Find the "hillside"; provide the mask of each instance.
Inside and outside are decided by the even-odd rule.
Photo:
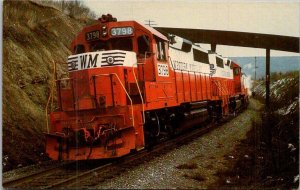
[[[68,16],[57,9],[43,5],[38,2],[28,1],[3,1],[3,8],[3,78],[3,167],[4,171],[27,164],[34,163],[47,159],[44,153],[44,140],[42,132],[46,132],[45,109],[53,77],[53,62],[58,62],[58,75],[61,76],[64,72],[66,68],[65,61],[70,52],[68,48],[72,40],[84,25],[86,25],[92,20],[84,19],[76,20]]]
[[[272,75],[271,73],[270,95],[270,100],[272,107],[272,111],[279,114],[280,115],[288,115],[293,114],[297,111],[299,111],[299,73],[297,72],[288,72],[276,80],[272,80]],[[254,91],[257,97],[264,101],[266,95],[265,88],[265,82],[263,81],[258,81],[253,90]]]
[[[248,189],[299,189],[299,72],[295,71],[282,74],[279,78],[271,80],[270,91],[270,110],[269,114],[265,111],[260,112],[261,118],[252,122],[252,128],[247,135],[247,139],[240,142],[240,143],[230,155],[236,159],[230,167],[218,175],[222,176],[219,187],[226,189],[237,189],[241,188]],[[254,83],[254,88],[252,89],[255,94],[254,98],[259,100],[264,103],[266,93],[264,81],[261,80]]]

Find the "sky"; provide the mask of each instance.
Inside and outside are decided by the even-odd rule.
[[[168,1],[148,0],[136,1],[88,0],[83,0],[84,3],[99,16],[110,13],[120,21],[125,20],[135,20],[145,24],[148,19],[152,20],[158,27],[173,27],[203,29],[222,30],[271,34],[300,37],[300,1],[263,1],[258,2],[248,1],[198,1],[194,0],[184,1]],[[217,52],[222,55],[227,57],[244,56],[265,56],[265,50],[261,49],[224,46],[217,46]],[[299,54],[271,50],[271,56],[299,56]],[[210,46],[204,44],[203,47],[210,49]]]

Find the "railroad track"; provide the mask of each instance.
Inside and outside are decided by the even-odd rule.
[[[196,138],[200,135],[209,131],[213,129],[212,125],[205,127],[200,130],[196,130],[192,132],[174,139],[167,141],[163,144],[156,145],[151,151],[146,150],[142,150],[141,152],[121,158],[115,162],[110,163],[106,165],[95,168],[89,171],[84,172],[70,178],[62,180],[56,183],[50,185],[46,187],[50,189],[67,188],[73,189],[76,188],[82,188],[84,189],[93,187],[97,185],[107,179],[110,179],[118,175],[136,165],[141,164],[145,161],[145,158],[150,159],[161,154],[165,153],[165,151],[169,151],[176,147],[180,144],[184,144],[189,142]]]
[[[22,184],[24,184],[30,181],[35,178],[41,177],[48,174],[49,175],[56,172],[63,167],[68,166],[66,165],[71,164],[74,162],[63,162],[63,163],[56,165],[53,167],[48,168],[44,169],[41,169],[35,172],[28,174],[19,176],[19,177],[13,179],[5,180],[3,182],[3,187],[17,187]]]
[[[54,184],[58,181],[62,180],[63,179],[68,179],[79,174],[79,173],[91,170],[89,168],[79,169],[83,166],[78,166],[78,162],[74,161],[67,161],[69,162],[64,162],[53,167],[38,170],[38,171],[31,173],[27,175],[23,175],[13,179],[5,180],[3,182],[3,187],[8,188],[16,188],[43,189],[48,188],[49,184]],[[104,165],[103,164],[99,162],[98,164]]]
[[[91,169],[82,169],[78,170],[78,168],[72,169],[66,169],[66,165],[63,165],[40,171],[32,174],[8,181],[4,181],[3,184],[4,187],[17,187],[24,188],[47,189],[69,188],[72,189],[77,188],[84,189],[93,187],[106,180],[106,179],[110,179],[133,167],[157,156],[167,152],[181,145],[186,144],[192,141],[202,135],[212,130],[218,126],[232,118],[233,117],[229,117],[220,123],[216,124],[208,124],[205,126],[183,134],[173,139],[166,140],[165,142],[157,145],[152,148],[152,150],[143,150],[134,154],[132,154],[104,164],[100,164],[97,168],[96,166]],[[76,164],[76,162],[72,162],[71,164]]]

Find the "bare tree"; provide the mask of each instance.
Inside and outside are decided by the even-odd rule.
[[[87,7],[82,1],[78,0],[46,0],[38,2],[40,3],[54,7],[61,11],[65,14],[68,15],[73,18],[89,18],[94,19],[96,18],[96,14]]]

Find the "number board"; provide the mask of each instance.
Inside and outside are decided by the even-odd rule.
[[[158,72],[158,76],[168,77],[169,75],[168,65],[166,64],[157,64]]]
[[[131,27],[114,27],[116,28],[112,28],[110,31],[111,35],[114,36],[121,36],[132,35],[133,33],[133,28]]]
[[[87,32],[85,36],[86,37],[86,41],[91,41],[100,39],[100,31],[98,30],[95,31]]]

